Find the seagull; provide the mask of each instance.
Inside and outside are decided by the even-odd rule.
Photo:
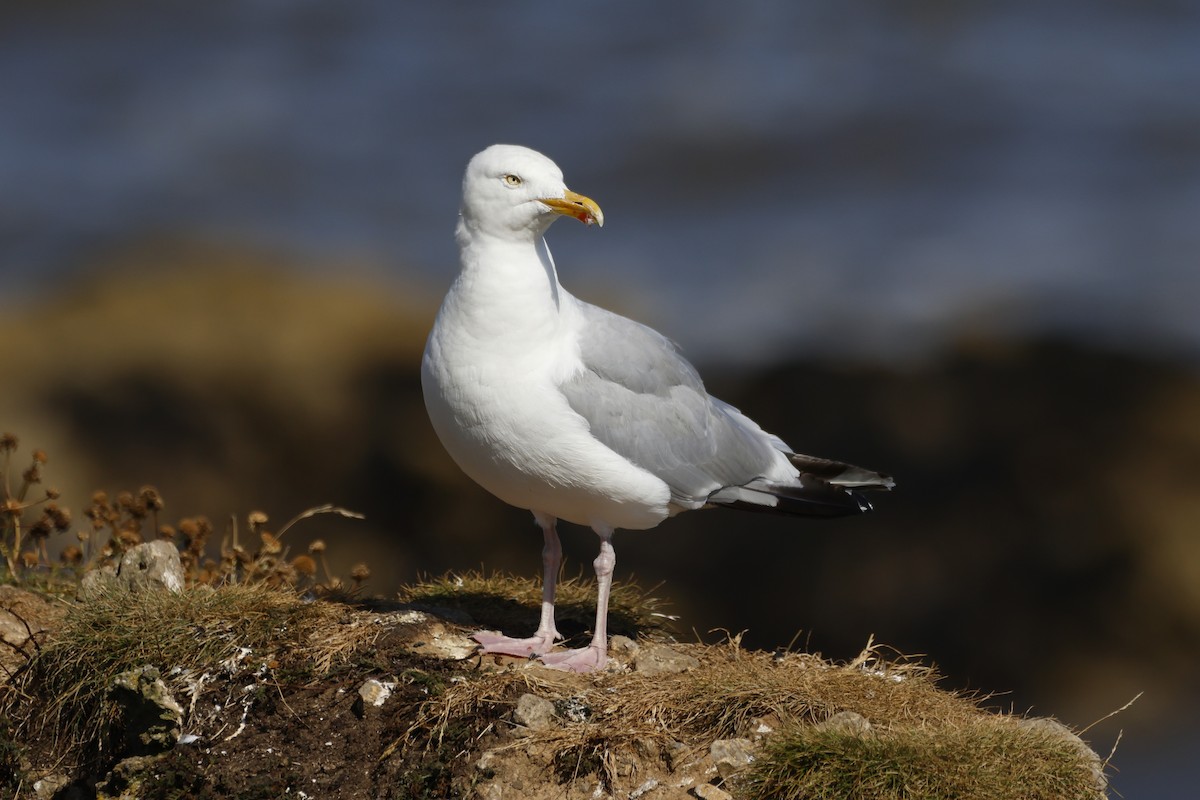
[[[670,340],[647,326],[575,298],[561,284],[544,233],[562,215],[600,228],[605,218],[596,201],[567,189],[560,168],[548,157],[525,147],[497,144],[473,156],[466,169],[456,237],[462,268],[441,305],[424,352],[421,372],[424,400],[432,425],[449,455],[468,476],[503,502],[531,511],[544,536],[541,622],[531,638],[513,638],[490,630],[473,635],[483,652],[536,658],[549,667],[575,672],[603,669],[607,660],[607,610],[615,562],[614,530],[649,530],[679,512],[719,506],[818,517],[859,514],[872,509],[862,490],[888,490],[895,484],[889,476],[836,461],[799,454],[730,405],[708,394],[697,372]],[[596,619],[590,644],[580,649],[553,650],[561,637],[554,620],[555,589],[562,559],[557,520],[590,527],[601,540],[594,564],[597,585]]]

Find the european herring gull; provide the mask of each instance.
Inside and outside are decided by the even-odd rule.
[[[484,652],[537,657],[548,666],[582,673],[606,664],[606,618],[615,559],[612,540],[615,529],[648,530],[681,511],[720,506],[822,517],[859,514],[872,508],[860,490],[892,489],[891,477],[840,462],[798,454],[733,407],[709,395],[695,369],[666,337],[639,323],[577,299],[562,287],[543,234],[561,214],[601,227],[605,218],[595,201],[567,189],[560,168],[546,156],[521,146],[493,145],[471,159],[464,175],[462,208],[456,232],[462,266],[439,311],[422,359],[422,383],[425,402],[434,430],[453,459],[467,475],[504,502],[531,511],[544,536],[541,622],[532,637],[519,639],[489,631],[474,635]],[[556,520],[589,526],[601,539],[594,565],[598,588],[596,619],[591,644],[581,649],[552,651],[560,636],[554,621],[555,586],[562,560]]]

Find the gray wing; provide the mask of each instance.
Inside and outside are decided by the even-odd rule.
[[[764,476],[776,460],[783,443],[763,431],[730,406],[708,395],[697,372],[668,339],[646,326],[591,305],[580,303],[586,322],[579,341],[584,370],[560,387],[572,408],[588,421],[592,434],[611,449],[668,483],[675,506],[694,509],[708,502],[712,494],[725,487],[742,486]]]

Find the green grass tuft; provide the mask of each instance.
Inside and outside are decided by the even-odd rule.
[[[792,727],[771,739],[763,755],[740,785],[748,796],[768,800],[966,800],[1093,800],[1102,795],[1095,775],[1081,765],[1081,750],[1068,738],[1045,730],[1023,726],[1009,719],[991,717],[961,727],[913,728],[863,733],[809,726]]]

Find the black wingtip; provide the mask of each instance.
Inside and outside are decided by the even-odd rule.
[[[831,484],[812,474],[802,473],[798,485],[776,485],[749,490],[763,496],[763,503],[742,499],[720,504],[724,507],[750,511],[818,518],[829,518],[855,515],[873,511],[873,506],[866,496],[858,490]]]

